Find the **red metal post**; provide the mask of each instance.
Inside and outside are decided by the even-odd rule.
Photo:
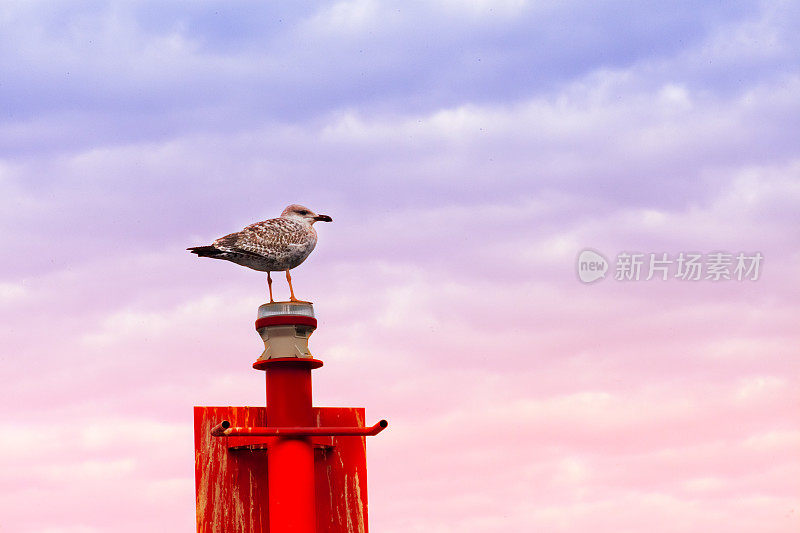
[[[310,437],[279,437],[269,445],[267,456],[268,462],[269,513],[270,533],[315,533],[316,523],[315,511],[314,468],[314,451]],[[271,360],[262,365],[266,373],[267,421],[270,426],[314,426],[312,405],[311,370],[314,360],[294,358]]]
[[[385,420],[366,427],[363,408],[312,408],[311,370],[323,365],[308,351],[308,338],[317,326],[310,303],[299,302],[274,302],[260,306],[256,327],[266,348],[252,367],[265,371],[267,407],[203,407],[195,409],[195,440],[196,490],[199,533],[236,531],[260,533],[367,533],[367,509],[365,437],[377,434],[389,425]]]

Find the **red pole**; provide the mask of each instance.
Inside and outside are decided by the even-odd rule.
[[[269,517],[270,533],[316,533],[314,476],[314,451],[310,437],[280,437],[268,446],[268,466]],[[311,369],[321,362],[311,359],[294,358],[262,361],[262,368],[266,371],[267,421],[268,426],[317,426],[313,419],[311,384]]]

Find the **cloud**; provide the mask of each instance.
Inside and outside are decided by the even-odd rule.
[[[17,531],[136,531],[192,528],[191,405],[263,404],[263,376],[249,367],[262,348],[253,326],[255,309],[266,297],[264,274],[189,255],[184,249],[277,213],[296,200],[333,215],[336,223],[322,227],[315,255],[293,275],[298,297],[314,297],[320,325],[310,346],[327,363],[314,377],[318,405],[367,405],[369,419],[387,417],[392,427],[370,442],[370,520],[381,531],[738,531],[796,531],[797,458],[797,224],[798,184],[796,11],[789,3],[649,6],[641,3],[427,2],[408,5],[358,0],[287,7],[249,3],[7,4],[0,7],[0,97],[10,105],[0,124],[0,245],[6,253],[0,286],[7,419],[15,437],[2,445],[0,523]],[[761,251],[766,261],[758,282],[600,282],[589,287],[576,281],[574,258],[584,246],[603,252]],[[51,501],[46,517],[33,504]]]
[[[728,4],[724,10],[685,3],[664,9],[627,2],[610,3],[587,10],[576,4],[506,2],[501,4],[420,3],[398,9],[386,2],[360,1],[278,8],[233,2],[222,6],[158,3],[143,1],[123,5],[99,3],[52,6],[38,3],[8,4],[2,13],[9,30],[1,41],[3,82],[0,93],[13,111],[5,117],[4,144],[18,151],[111,142],[171,137],[193,131],[235,131],[278,119],[290,122],[355,107],[370,111],[403,108],[415,114],[475,102],[487,104],[526,99],[598,71],[624,69],[673,57],[706,43],[712,32],[766,17],[747,4]],[[784,19],[780,9],[759,26],[771,27]],[[715,44],[709,50],[728,53],[714,33]],[[786,50],[786,35],[774,37]]]
[[[798,111],[789,96],[799,83],[792,77],[752,89],[746,94],[720,100],[691,92],[684,86],[669,84],[648,91],[626,76],[609,73],[590,77],[555,96],[496,106],[465,105],[424,115],[387,114],[369,117],[353,110],[300,124],[277,123],[236,134],[192,135],[165,142],[150,141],[6,163],[2,185],[9,194],[4,199],[3,246],[19,251],[8,272],[53,269],[75,260],[89,246],[106,254],[116,254],[123,234],[126,247],[177,246],[214,238],[219,230],[234,231],[250,221],[270,217],[295,198],[298,182],[307,185],[305,202],[346,213],[352,204],[402,238],[395,228],[410,216],[432,225],[423,232],[448,245],[448,229],[467,224],[471,232],[457,232],[467,238],[480,228],[466,219],[498,215],[497,223],[510,225],[512,218],[501,215],[503,210],[515,211],[521,223],[538,228],[573,220],[596,221],[622,205],[627,210],[613,223],[627,223],[637,231],[670,230],[676,222],[670,212],[696,211],[694,216],[684,216],[684,233],[729,233],[731,214],[751,224],[736,234],[761,239],[758,223],[785,225],[792,220],[797,154],[785,140],[785,117]],[[576,236],[560,235],[533,235],[568,254]],[[547,218],[528,214],[533,205],[559,205]],[[438,227],[432,220],[459,209],[467,215]],[[243,214],[229,217],[219,206]],[[175,229],[192,227],[196,237]],[[392,209],[391,221],[380,210]],[[753,215],[742,219],[742,208]]]

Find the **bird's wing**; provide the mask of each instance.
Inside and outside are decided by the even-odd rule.
[[[253,224],[238,232],[227,235],[216,240],[213,245],[221,250],[262,257],[268,257],[292,247],[303,243],[302,227],[293,221],[277,218]]]

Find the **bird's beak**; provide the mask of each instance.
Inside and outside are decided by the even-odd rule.
[[[330,216],[326,215],[318,215],[314,217],[315,221],[332,222],[332,218]]]

